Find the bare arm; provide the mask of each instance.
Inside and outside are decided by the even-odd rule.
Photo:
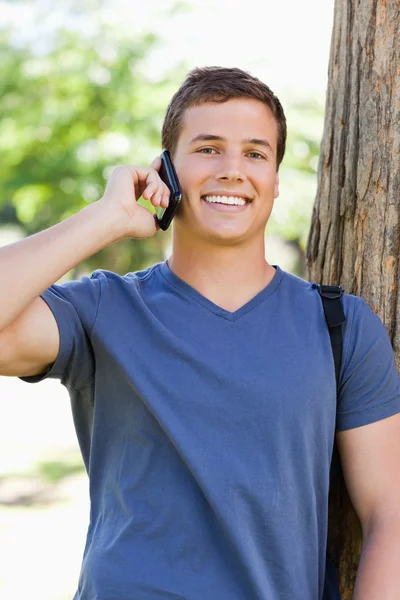
[[[0,248],[0,280],[2,284],[0,294],[0,332],[4,331],[39,295],[71,269],[97,251],[118,239],[118,231],[111,214],[107,213],[106,207],[98,203],[94,203],[68,219],[44,231],[10,245]]]
[[[0,276],[3,283],[0,295],[0,375],[25,376],[38,374],[46,371],[55,360],[59,349],[59,336],[58,327],[52,312],[39,295],[78,263],[116,239],[116,229],[101,204],[93,204],[67,220],[47,230],[16,243],[0,249]]]
[[[346,483],[352,502],[361,522],[363,533],[363,543],[362,554],[356,581],[354,600],[398,600],[400,586],[400,413],[372,424],[338,433],[337,437]]]
[[[103,197],[99,200],[63,222],[35,235],[0,249],[0,279],[2,283],[0,291],[0,375],[24,376],[43,372],[56,358],[59,346],[58,328],[52,313],[40,296],[43,292],[76,265],[106,246],[125,237],[143,238],[152,236],[157,229],[155,219],[149,211],[136,203],[136,199],[142,195],[156,206],[160,204],[167,206],[169,193],[157,174],[160,162],[158,158],[151,165],[155,168],[119,167],[113,171]]]

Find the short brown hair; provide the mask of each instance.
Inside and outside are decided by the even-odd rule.
[[[176,149],[181,131],[182,114],[188,108],[199,105],[204,102],[225,102],[231,99],[242,98],[250,98],[259,100],[268,106],[276,120],[278,133],[277,140],[277,169],[284,157],[287,131],[285,115],[281,103],[268,86],[249,73],[237,68],[210,66],[192,69],[182,84],[171,100],[166,112],[162,128],[162,146],[173,154]]]

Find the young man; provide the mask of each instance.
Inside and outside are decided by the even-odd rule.
[[[282,106],[266,85],[242,70],[213,67],[193,70],[172,99],[163,125],[163,146],[171,152],[183,192],[182,204],[173,224],[173,248],[169,260],[124,277],[100,270],[75,282],[52,286],[61,276],[102,247],[126,237],[147,238],[158,229],[151,213],[135,202],[141,195],[155,206],[168,206],[168,192],[158,175],[159,157],[150,168],[118,167],[112,173],[103,197],[71,218],[43,232],[0,250],[0,373],[33,381],[56,377],[69,389],[77,435],[90,479],[91,517],[76,600],[182,599],[187,600],[321,600],[324,588],[329,469],[336,428],[346,482],[364,530],[364,548],[354,600],[396,600],[399,594],[400,528],[400,404],[399,383],[390,342],[381,321],[359,297],[344,296],[346,319],[338,407],[331,347],[319,293],[312,285],[265,262],[264,231],[279,190],[278,168],[285,152],[286,125]]]

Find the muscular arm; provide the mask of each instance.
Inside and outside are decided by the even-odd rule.
[[[400,413],[393,416],[371,424],[338,433],[337,438],[346,484],[354,507],[361,522],[363,533],[363,543],[362,554],[356,581],[354,600],[398,600],[400,594]]]

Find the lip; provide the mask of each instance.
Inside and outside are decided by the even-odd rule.
[[[252,201],[252,199],[246,194],[241,193],[227,190],[219,190],[217,191],[211,191],[204,194],[203,193],[201,197],[203,200],[205,196],[228,196],[241,198],[246,200],[246,204]]]
[[[244,205],[232,205],[217,203],[208,203],[202,195],[201,200],[212,210],[221,212],[236,213],[241,212],[246,209],[250,202],[247,201]],[[221,195],[219,194],[213,194],[216,195]],[[211,195],[210,193],[206,195]],[[244,196],[239,196],[242,198]]]

